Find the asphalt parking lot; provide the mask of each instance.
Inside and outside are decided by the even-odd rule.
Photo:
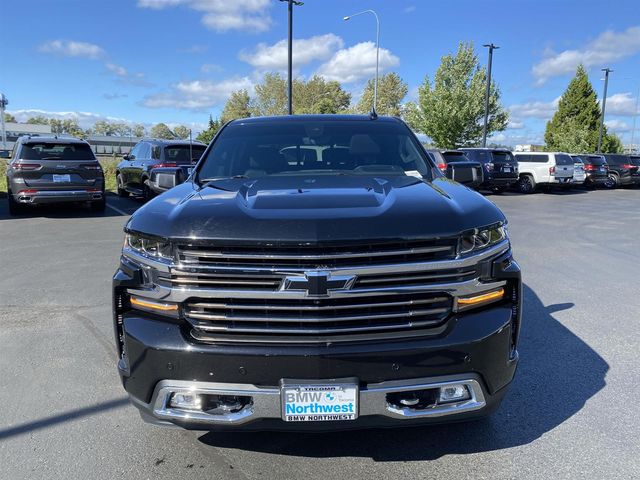
[[[215,434],[158,428],[144,424],[126,398],[117,376],[111,318],[110,281],[117,264],[124,223],[141,202],[109,196],[107,211],[101,215],[79,207],[39,210],[20,218],[9,218],[5,198],[0,198],[0,404],[0,478],[67,478],[241,478],[475,478],[585,478],[640,479],[640,368],[638,362],[640,294],[640,189],[611,191],[580,191],[489,197],[507,214],[516,258],[522,266],[525,289],[524,322],[520,348],[521,362],[515,382],[500,410],[491,418],[477,422],[409,429],[379,430],[329,434],[245,433]]]

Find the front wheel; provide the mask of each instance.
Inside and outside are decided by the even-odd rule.
[[[517,184],[517,188],[520,193],[524,194],[528,194],[533,193],[536,187],[535,179],[529,175],[523,175],[519,180]]]
[[[117,188],[117,195],[120,197],[128,197],[130,193],[126,191],[124,187],[124,182],[122,177],[121,174],[117,174],[116,178]]]

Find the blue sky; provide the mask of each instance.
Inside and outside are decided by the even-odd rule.
[[[1,0],[1,30],[0,90],[11,100],[8,110],[21,119],[39,113],[60,117],[75,116],[85,128],[98,119],[107,118],[150,124],[161,122],[202,127],[210,114],[218,115],[230,91],[243,87],[251,89],[264,72],[286,69],[286,5],[276,0]],[[491,42],[501,47],[494,55],[493,77],[501,89],[503,103],[511,111],[511,127],[494,139],[506,144],[541,142],[545,121],[552,116],[556,103],[580,61],[585,63],[599,96],[602,91],[600,68],[608,66],[615,70],[610,79],[606,118],[610,128],[629,142],[640,81],[640,13],[637,0],[624,0],[613,2],[545,0],[502,1],[350,0],[306,0],[304,6],[295,8],[294,61],[297,75],[305,78],[317,72],[338,81],[357,98],[374,67],[374,17],[363,15],[344,23],[342,17],[371,7],[377,11],[381,21],[381,66],[384,71],[396,71],[409,85],[411,100],[426,74],[433,75],[442,55],[455,51],[459,41],[472,41],[483,64],[488,54],[480,45]]]

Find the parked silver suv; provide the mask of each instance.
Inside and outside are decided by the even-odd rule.
[[[68,202],[89,202],[92,209],[102,211],[105,207],[105,189],[103,172],[89,144],[85,141],[70,137],[66,138],[56,137],[26,136],[18,139],[14,147],[6,172],[7,178],[9,210],[12,215],[23,213],[28,206],[33,205]]]

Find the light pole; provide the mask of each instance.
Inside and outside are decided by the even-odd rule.
[[[8,101],[4,94],[0,94],[0,118],[1,132],[2,146],[6,149],[6,140],[5,119],[5,109],[9,102]]]
[[[292,103],[292,57],[293,25],[293,6],[299,6],[303,5],[303,2],[296,0],[279,0],[282,2],[287,2],[288,6],[288,114],[291,115],[293,114]]]
[[[636,100],[634,113],[633,118],[633,122],[632,126],[631,135],[630,148],[635,150],[635,152],[632,151],[631,153],[640,153],[640,149],[635,149],[634,146],[634,142],[636,125],[636,121],[639,109],[640,103],[640,86],[638,89]]]
[[[614,71],[608,67],[601,70],[605,72],[604,87],[604,91],[602,103],[602,110],[600,123],[599,134],[597,149],[597,153],[601,153],[601,148],[602,142],[605,113],[606,101],[608,85],[609,74]]]
[[[372,110],[372,114],[376,114],[377,98],[378,81],[379,71],[379,43],[380,25],[379,18],[377,14],[374,10],[367,10],[343,17],[344,22],[349,20],[349,19],[362,14],[369,13],[373,14],[376,20],[376,68],[375,75],[374,92],[374,96]]]
[[[484,116],[483,133],[482,148],[486,147],[486,143],[488,126],[489,104],[489,99],[491,82],[492,64],[493,50],[500,48],[492,43],[483,45],[489,49],[488,65],[487,81],[485,93],[485,105]]]

